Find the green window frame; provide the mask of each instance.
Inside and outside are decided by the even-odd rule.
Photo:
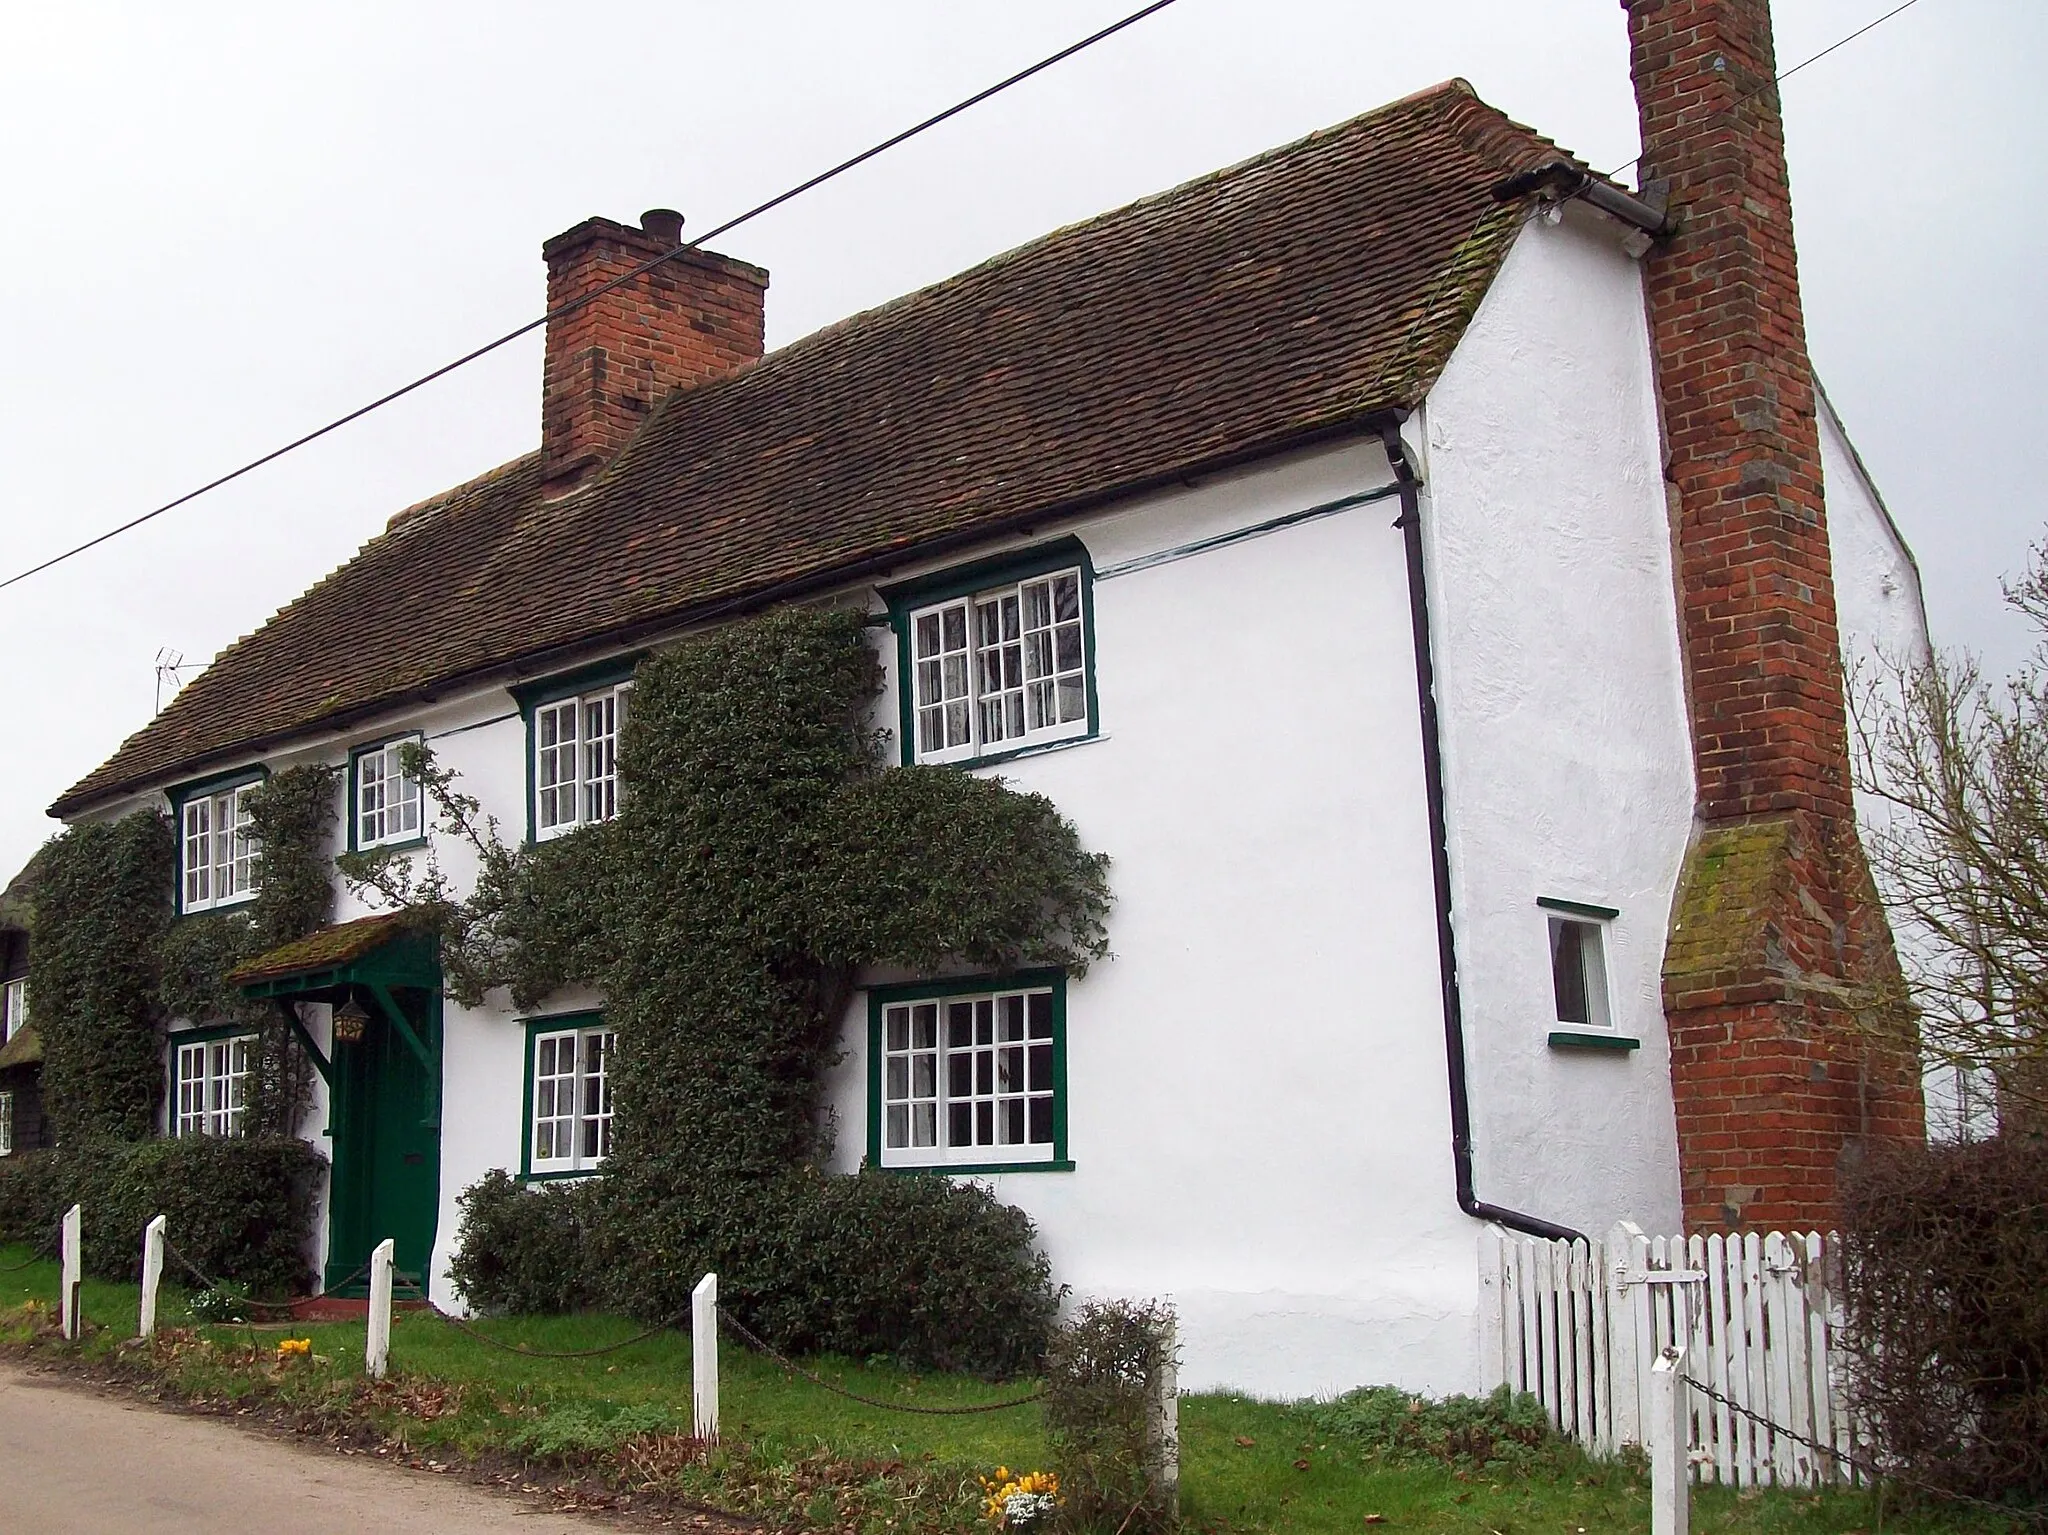
[[[609,1066],[616,1046],[617,1030],[607,1025],[601,1009],[524,1018],[525,1050],[520,1176],[523,1181],[544,1181],[592,1176],[601,1172],[610,1149],[612,1094]]]
[[[254,899],[260,888],[260,860],[246,829],[247,821],[240,799],[245,790],[268,779],[268,769],[259,764],[173,786],[166,793],[172,807],[176,846],[174,909],[179,916],[235,907]],[[203,863],[195,861],[195,853],[205,858]]]
[[[1640,1040],[1620,1034],[1615,1015],[1608,950],[1612,924],[1621,915],[1617,908],[1559,897],[1539,896],[1536,903],[1545,920],[1552,982],[1553,1023],[1547,1042],[1552,1049],[1629,1050],[1639,1048]]]
[[[253,1077],[259,1036],[243,1025],[223,1024],[170,1032],[166,1040],[170,1072],[167,1131],[172,1138],[200,1135],[240,1136],[245,1133],[249,1083]]]
[[[423,732],[410,731],[360,745],[350,750],[347,768],[347,848],[351,852],[413,849],[427,845],[428,838],[425,800],[420,785],[404,775],[397,763],[398,751],[407,744],[424,746]],[[364,836],[366,817],[376,816],[385,826],[382,835]],[[395,797],[390,787],[394,782],[398,785]]]
[[[1062,969],[1034,969],[1002,975],[971,976],[868,988],[867,1159],[870,1166],[887,1171],[969,1174],[1070,1171],[1066,1045],[1067,977]]]
[[[617,745],[634,674],[647,652],[638,651],[516,686],[510,690],[524,722],[526,786],[526,843],[534,844],[613,817],[618,807]]]
[[[1099,737],[1100,717],[1095,661],[1094,569],[1088,550],[1078,538],[1069,537],[882,588],[895,639],[901,763],[991,764]]]

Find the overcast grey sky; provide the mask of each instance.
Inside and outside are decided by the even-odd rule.
[[[13,6],[0,55],[0,568],[1,576],[174,496],[537,313],[544,306],[540,242],[584,217],[675,205],[700,230],[1134,7],[1136,0],[765,0],[568,7],[533,3],[107,4]],[[1789,153],[1812,349],[1824,381],[1921,560],[1939,641],[1974,648],[2001,670],[2021,657],[2026,634],[1999,612],[1997,582],[2041,535],[2048,285],[2042,282],[2048,7],[2031,0],[1925,0],[1786,85]],[[773,272],[767,317],[773,346],[1057,227],[1233,161],[1451,75],[1604,168],[1637,152],[1623,15],[1615,0],[1185,0],[1129,33],[718,243]],[[538,439],[539,345],[534,337],[288,459],[0,597],[6,731],[0,735],[0,879],[53,830],[42,809],[153,712],[158,650],[182,652],[189,673],[348,556],[397,509],[528,450]],[[1777,0],[1780,65],[1802,59],[1890,8],[1891,0]]]

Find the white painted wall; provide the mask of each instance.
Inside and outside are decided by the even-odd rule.
[[[1853,709],[1866,713],[1884,708],[1893,691],[1881,685],[1888,672],[1926,665],[1933,652],[1918,569],[1910,551],[1827,397],[1821,392],[1818,411],[1831,560],[1833,565],[1839,633]],[[1995,1084],[1986,1072],[1960,1073],[1948,1065],[1929,1063],[1922,1076],[1929,1138],[1948,1141],[1987,1136],[1996,1130]],[[1867,827],[1883,826],[1892,818],[1888,806],[1859,791],[1856,796],[1857,817]],[[1916,934],[1895,927],[1895,938],[1909,962]]]
[[[1575,206],[1562,225],[1527,224],[1412,430],[1427,488],[1423,519],[1443,736],[1456,929],[1471,1076],[1477,1194],[1483,1200],[1597,1234],[1624,1216],[1655,1230],[1679,1229],[1680,1191],[1660,974],[1669,913],[1690,830],[1694,795],[1648,333],[1638,271],[1606,217]],[[1605,936],[1615,1029],[1642,1042],[1634,1052],[1551,1049],[1547,1037],[1556,1025],[1543,895],[1619,909]]]
[[[1389,500],[1096,583],[1095,603],[1102,739],[997,768],[1018,787],[1045,792],[1114,863],[1113,957],[1068,990],[1071,1173],[1007,1174],[991,1182],[1037,1222],[1057,1275],[1081,1296],[1170,1297],[1182,1314],[1183,1384],[1291,1396],[1389,1379],[1442,1391],[1474,1384],[1475,1227],[1454,1204],[1424,793],[1398,502]],[[1147,501],[1077,529],[1099,570],[1387,482],[1384,455],[1372,443]],[[832,1081],[841,1167],[856,1167],[864,1147],[866,1010],[858,1001],[846,1019],[847,1058]]]

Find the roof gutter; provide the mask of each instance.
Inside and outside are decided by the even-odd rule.
[[[1382,416],[1375,423],[1400,496],[1401,512],[1395,524],[1404,535],[1434,887],[1456,1194],[1460,1209],[1469,1216],[1549,1240],[1586,1241],[1585,1235],[1573,1228],[1481,1201],[1475,1191],[1467,1059],[1452,915],[1452,892],[1439,718],[1434,689],[1434,672],[1419,503],[1420,482],[1399,435],[1404,414]]]
[[[1640,197],[1625,192],[1569,160],[1561,158],[1501,180],[1490,189],[1496,201],[1508,202],[1540,191],[1552,192],[1559,200],[1580,199],[1655,239],[1675,233],[1677,223],[1667,207],[1669,181],[1660,179],[1645,183]]]

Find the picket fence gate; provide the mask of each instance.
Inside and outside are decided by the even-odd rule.
[[[1662,1349],[1685,1338],[1685,1374],[1769,1421],[1766,1427],[1691,1387],[1683,1388],[1690,1464],[1697,1479],[1738,1486],[1817,1486],[1854,1480],[1848,1457],[1860,1457],[1859,1436],[1843,1392],[1840,1291],[1832,1276],[1840,1239],[1815,1233],[1653,1238],[1624,1221],[1599,1242],[1551,1242],[1490,1228],[1480,1237],[1481,1372],[1487,1390],[1504,1383],[1539,1398],[1556,1428],[1598,1456],[1647,1439],[1650,1372]],[[1799,1437],[1836,1450],[1816,1453]]]

